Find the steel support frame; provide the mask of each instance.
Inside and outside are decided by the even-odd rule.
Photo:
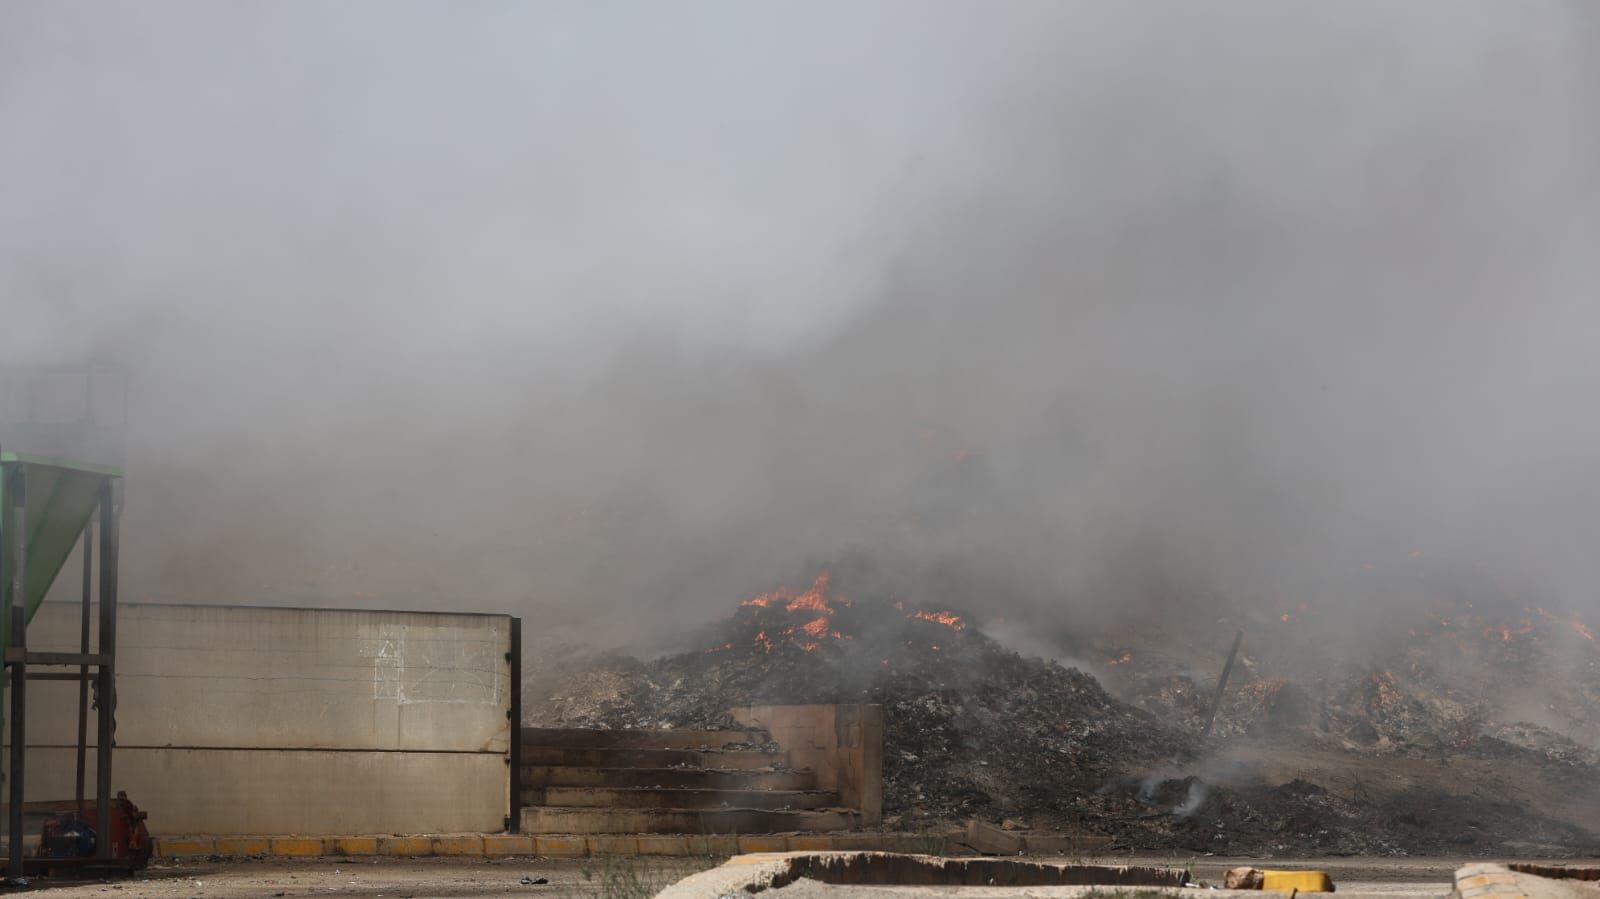
[[[103,477],[99,487],[98,530],[91,517],[82,534],[83,564],[79,653],[29,652],[26,636],[26,578],[27,566],[26,467],[19,462],[0,467],[0,539],[12,540],[12,563],[9,571],[0,571],[0,583],[11,583],[11,606],[2,612],[11,616],[11,638],[5,649],[6,682],[11,699],[8,816],[8,872],[16,877],[26,870],[24,838],[25,801],[27,688],[30,680],[78,680],[79,686],[74,805],[81,819],[86,811],[85,800],[90,682],[94,681],[97,716],[95,807],[96,857],[103,861],[111,860],[111,787],[115,718],[115,665],[118,531],[113,478]],[[98,571],[99,627],[97,652],[89,652],[94,584],[94,538],[98,536],[100,564]],[[30,665],[75,666],[77,671],[30,671]]]
[[[510,622],[509,649],[506,655],[509,666],[510,707],[507,713],[509,720],[508,764],[509,768],[509,791],[508,814],[505,820],[505,831],[509,833],[520,833],[520,825],[522,798],[522,772],[521,749],[522,737],[521,678],[522,657],[521,618],[513,617]]]

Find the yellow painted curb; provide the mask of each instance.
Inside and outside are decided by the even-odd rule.
[[[543,856],[556,857],[584,857],[588,855],[588,847],[587,842],[583,837],[571,836],[535,836],[534,841],[534,854]]]
[[[674,856],[681,857],[694,856],[739,855],[739,840],[732,836],[663,834],[659,835],[640,835],[637,839],[637,852],[641,855]]]
[[[270,839],[262,837],[217,837],[214,842],[214,851],[219,854],[226,855],[264,855],[270,853]]]
[[[433,854],[433,840],[428,837],[379,837],[378,842],[378,854],[386,856],[406,857],[429,856]]]
[[[1263,870],[1262,890],[1289,892],[1293,891],[1306,892],[1334,892],[1333,882],[1326,871],[1297,871]]]
[[[828,836],[791,835],[787,840],[787,851],[831,851],[834,847],[834,840]]]
[[[599,835],[583,838],[589,855],[635,855],[639,853],[639,838],[633,836],[617,835]]]
[[[469,856],[482,857],[484,853],[484,845],[482,835],[462,835],[458,836],[437,836],[432,839],[432,853],[437,856],[450,856],[454,857]]]
[[[353,856],[370,856],[378,854],[378,840],[374,837],[334,837],[325,839],[325,852],[330,855]]]
[[[161,857],[175,857],[199,855],[208,855],[215,851],[213,841],[205,838],[171,837],[155,839],[155,854]]]
[[[311,857],[322,856],[324,849],[324,844],[322,838],[301,838],[286,837],[271,839],[270,853],[274,855],[292,857]]]
[[[484,857],[502,857],[520,855],[534,855],[534,842],[532,836],[502,835],[484,835]]]

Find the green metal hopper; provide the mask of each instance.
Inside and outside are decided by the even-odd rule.
[[[0,572],[8,573],[0,582],[0,609],[11,609],[14,603],[15,506],[10,491],[14,473],[19,467],[26,483],[24,508],[26,534],[24,602],[26,620],[31,620],[99,505],[101,488],[108,478],[121,477],[117,469],[63,460],[7,452],[0,454],[0,517],[0,533],[6,536],[0,543]],[[10,646],[11,615],[0,615],[0,636],[5,646]]]
[[[8,800],[6,870],[13,876],[24,872],[23,819],[28,809],[23,793],[27,741],[25,732],[28,683],[32,678],[71,679],[79,682],[76,796],[69,806],[83,815],[85,800],[88,696],[91,680],[99,697],[95,805],[96,861],[109,861],[111,755],[113,726],[116,583],[116,524],[114,483],[121,473],[114,468],[15,452],[0,454],[0,646],[4,649],[0,678],[0,690],[10,694],[9,748],[6,775]],[[84,540],[83,624],[80,652],[34,651],[28,646],[26,625],[31,621],[81,536]],[[99,611],[100,627],[98,652],[89,652],[91,551],[89,524],[98,510],[100,517]],[[31,672],[29,667],[43,667],[46,671]]]

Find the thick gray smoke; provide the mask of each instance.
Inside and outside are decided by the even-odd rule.
[[[116,359],[132,377],[124,572],[131,598],[504,610],[625,640],[723,613],[738,597],[800,577],[808,562],[859,553],[946,591],[969,585],[968,607],[1027,618],[1124,614],[1223,596],[1264,605],[1305,601],[1359,608],[1430,598],[1451,577],[1567,607],[1595,606],[1600,372],[1592,350],[1600,269],[1600,28],[1584,3],[788,3],[8,3],[0,9],[0,348],[7,363]]]

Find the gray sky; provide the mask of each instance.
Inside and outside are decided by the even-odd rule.
[[[1492,579],[1505,593],[1593,609],[1600,420],[1590,413],[1596,386],[1600,25],[1584,3],[1268,3],[88,3],[0,3],[0,344],[7,361],[120,360],[133,376],[124,572],[131,597],[501,609],[628,639],[723,613],[740,596],[802,577],[808,563],[858,550],[938,593],[967,573],[986,591],[968,604],[1061,620],[1223,593],[1267,606],[1304,599],[1361,610],[1436,592],[1436,581],[1387,573],[1423,552],[1430,576]]]

